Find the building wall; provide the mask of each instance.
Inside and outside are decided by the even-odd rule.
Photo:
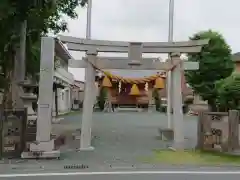
[[[70,92],[70,88],[68,87],[60,91],[60,96],[58,98],[59,107],[59,111],[62,113],[66,113],[70,111],[71,109],[71,101]]]
[[[74,108],[75,109],[79,107],[79,106],[74,104],[74,100],[78,100],[80,104],[81,103],[82,103],[84,99],[84,89],[85,83],[83,81],[79,81],[75,80],[71,90],[71,94],[72,106],[71,104],[72,108]]]
[[[235,71],[240,73],[240,62],[236,62],[235,69]]]
[[[58,105],[58,113],[61,114],[70,112],[71,108],[71,102],[70,89],[71,91],[70,87],[66,87],[65,89],[58,89],[57,97]],[[53,102],[53,115],[54,117],[56,113],[55,112],[55,93],[54,91]]]
[[[72,96],[71,96],[73,101],[76,100],[84,100],[82,99],[81,98],[81,90],[79,88],[75,87],[73,87],[72,90]]]
[[[58,89],[57,97],[58,103],[58,113],[61,114],[70,112],[72,107],[72,100],[71,96],[72,86],[74,82],[74,79],[73,74],[71,74],[68,70],[68,66],[67,62],[63,61],[60,58],[60,64],[55,70],[54,76],[59,80],[63,82],[62,84],[65,86],[64,89]],[[55,113],[55,101],[53,104],[53,116]],[[54,95],[53,100],[54,102],[55,100],[54,101],[55,96]]]

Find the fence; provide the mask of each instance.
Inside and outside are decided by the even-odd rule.
[[[25,146],[25,134],[26,128],[27,114],[27,110],[25,109],[6,109],[2,110],[1,108],[0,115],[0,157],[12,158],[13,157],[20,157],[23,150],[24,150]]]
[[[239,111],[235,110],[231,110],[228,112],[210,112],[204,111],[199,113],[198,130],[198,135],[197,148],[203,150],[219,151],[224,152],[231,152],[238,149],[239,147]]]

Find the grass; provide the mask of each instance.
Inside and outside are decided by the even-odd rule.
[[[209,152],[193,151],[195,150],[189,151],[181,151],[161,150],[154,150],[154,155],[151,157],[145,158],[141,158],[141,160],[147,163],[160,163],[176,165],[240,165],[240,157],[232,155],[230,155],[214,152]]]

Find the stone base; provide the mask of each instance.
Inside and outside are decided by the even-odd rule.
[[[61,123],[59,122],[65,119],[61,117],[62,118],[52,117],[52,123],[56,124],[59,123]]]
[[[194,112],[205,111],[203,110],[208,110],[208,104],[202,103],[203,104],[198,103],[200,104],[193,104],[189,105],[189,109]]]
[[[120,107],[116,108],[117,110],[117,112],[139,112],[139,109],[141,108],[131,107]]]
[[[149,113],[156,112],[156,109],[155,105],[149,105],[148,108],[148,110],[147,110]]]
[[[21,158],[24,159],[56,159],[54,158],[59,159],[60,157],[60,151],[58,150],[52,150],[54,151],[44,152],[24,152],[21,154]]]
[[[172,146],[168,148],[171,150],[176,151],[186,150],[185,149],[185,142],[173,142]]]
[[[240,149],[237,150],[236,150],[229,152],[225,152],[225,154],[235,156],[240,156]]]
[[[52,139],[52,140],[44,142],[34,142],[30,144],[30,151],[40,151],[44,152],[47,151],[51,151],[55,148],[54,145],[54,139]]]
[[[78,151],[93,151],[95,148],[92,146],[87,147],[85,148],[86,147],[82,148],[79,148]]]
[[[28,121],[36,121],[37,119],[37,115],[28,115],[27,118]]]
[[[158,129],[161,140],[165,140],[170,141],[174,140],[174,131],[172,129],[166,128],[160,128]]]
[[[72,132],[72,139],[75,140],[80,140],[81,138],[81,129],[77,129],[73,134]]]
[[[138,108],[138,112],[143,112],[143,109],[142,108]]]
[[[59,158],[60,156],[60,152],[59,150],[55,150],[54,140],[49,140],[51,141],[43,142],[39,142],[31,143],[30,146],[30,151],[28,152],[23,152],[21,156],[23,158],[39,159],[42,158]]]

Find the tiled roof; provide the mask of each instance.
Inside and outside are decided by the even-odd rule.
[[[121,77],[130,78],[142,78],[150,76],[155,75],[158,73],[165,72],[161,70],[138,70],[122,69],[106,69],[106,71],[108,71],[112,73],[114,75],[123,76]],[[156,61],[156,58],[152,58],[152,60],[146,61],[145,60],[144,64],[150,64],[154,62],[155,61]],[[119,61],[117,60],[111,60],[114,61]],[[157,60],[160,60],[159,57]]]
[[[232,60],[235,62],[240,62],[240,52],[236,52],[238,53],[234,53],[232,56]]]

